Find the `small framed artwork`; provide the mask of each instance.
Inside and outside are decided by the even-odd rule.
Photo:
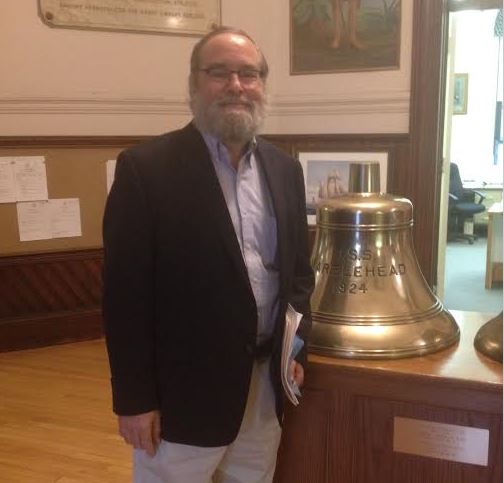
[[[467,114],[468,92],[468,73],[460,73],[458,74],[454,74],[454,86],[453,109],[453,114]]]
[[[387,186],[387,170],[388,152],[298,152],[298,158],[303,168],[306,196],[306,210],[309,224],[315,224],[316,206],[322,200],[335,197],[348,191],[350,164],[357,162],[380,162],[380,192],[386,192]]]

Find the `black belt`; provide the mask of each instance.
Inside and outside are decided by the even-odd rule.
[[[262,361],[270,357],[273,351],[273,338],[270,338],[260,344],[259,344],[255,346],[254,355],[255,359],[259,361]]]

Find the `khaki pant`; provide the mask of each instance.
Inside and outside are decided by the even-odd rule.
[[[230,446],[206,448],[162,441],[155,456],[151,458],[142,450],[134,450],[134,483],[271,483],[274,473],[277,453],[281,432],[275,412],[275,399],[269,375],[269,361],[254,364],[247,404],[243,421],[238,436]]]

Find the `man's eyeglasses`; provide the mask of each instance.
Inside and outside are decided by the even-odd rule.
[[[203,69],[199,69],[199,71],[205,72],[211,79],[217,82],[223,83],[227,83],[231,78],[232,74],[237,74],[238,78],[242,84],[246,85],[250,85],[255,83],[259,81],[262,77],[262,71],[255,69],[247,68],[236,70],[229,69],[222,67],[211,67]]]

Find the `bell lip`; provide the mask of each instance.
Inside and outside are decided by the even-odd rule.
[[[474,339],[473,343],[476,350],[483,355],[493,360],[502,364],[503,362],[503,348],[502,337],[503,315],[502,311],[498,315],[487,322],[479,329]]]
[[[332,329],[328,329],[329,324],[313,319],[312,336],[308,343],[308,352],[321,355],[352,359],[393,359],[419,356],[439,351],[452,345],[460,339],[460,328],[451,314],[443,309],[436,314],[429,314],[423,313],[421,319],[407,322],[403,319],[403,323],[385,324],[372,323],[368,320],[366,324],[347,323],[343,324],[333,324]],[[378,345],[370,334],[363,336],[346,338],[344,345],[334,343],[335,340],[341,340],[330,333],[333,331],[337,334],[346,327],[354,326],[367,327],[372,331],[378,326],[387,327],[402,326],[408,336],[401,340],[402,336],[396,340],[396,347],[391,347],[386,344]],[[414,330],[422,329],[433,323],[437,324],[443,337],[424,337],[422,330],[419,331],[418,336],[413,343],[410,335],[415,333],[410,331],[410,327]],[[329,333],[319,332],[319,326],[325,326]]]
[[[460,338],[460,330],[457,330],[451,338],[446,339],[441,342],[425,345],[420,348],[416,347],[412,347],[392,349],[373,349],[375,350],[366,349],[346,348],[337,346],[332,348],[319,346],[308,343],[308,352],[309,354],[326,356],[345,359],[396,359],[412,357],[417,357],[441,351],[450,347],[458,342]]]
[[[318,323],[334,325],[351,325],[366,326],[387,325],[387,326],[412,324],[424,321],[441,314],[452,322],[456,324],[454,317],[447,311],[439,300],[435,300],[437,302],[428,309],[421,312],[405,314],[389,315],[378,316],[376,315],[363,315],[331,314],[319,311],[313,311],[311,312],[313,322]]]

